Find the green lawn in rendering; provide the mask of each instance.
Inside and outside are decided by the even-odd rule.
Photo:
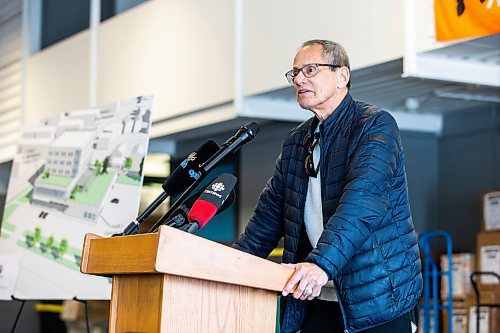
[[[30,188],[26,190],[19,199],[19,201],[25,204],[29,204],[30,202],[31,197],[33,189],[31,188]]]
[[[122,174],[120,175],[119,175],[117,179],[117,183],[128,185],[132,185],[139,186],[141,185],[141,181],[140,177],[130,177],[126,175]]]
[[[67,187],[71,182],[73,178],[68,176],[64,176],[54,175],[52,174],[48,177],[46,177],[42,176],[38,178],[37,182],[41,184],[55,185],[56,186]]]
[[[57,262],[73,270],[78,271],[80,267],[80,263],[75,256],[81,257],[81,250],[70,246],[68,246],[68,249],[65,255],[57,258],[52,255],[51,249],[47,249],[44,253],[40,247],[40,243],[47,243],[47,237],[42,237],[38,243],[28,246],[27,242],[23,240],[25,239],[26,239],[26,236],[33,236],[33,232],[28,231],[23,233],[23,239],[17,241],[17,245],[31,251],[32,252]],[[54,246],[57,247],[59,246],[59,241],[55,240]]]
[[[112,180],[115,172],[110,172],[106,174],[102,174],[95,176],[87,187],[81,191],[77,190],[74,194],[74,201],[94,206],[98,206],[101,201],[106,193],[108,188],[110,185]]]
[[[2,229],[5,229],[10,231],[14,231],[16,227],[12,224],[8,222],[8,220],[10,216],[16,210],[19,205],[15,203],[11,203],[6,205],[4,210],[2,224]]]

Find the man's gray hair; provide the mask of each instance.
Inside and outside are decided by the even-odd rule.
[[[334,65],[344,66],[348,68],[350,73],[350,67],[349,58],[343,46],[338,43],[329,40],[313,39],[314,40],[309,40],[305,42],[301,45],[301,48],[312,45],[321,45],[323,48],[323,56],[326,61],[331,64]],[[347,88],[350,88],[350,83],[351,85],[350,79],[347,85]]]

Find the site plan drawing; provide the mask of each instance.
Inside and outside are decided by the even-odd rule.
[[[84,234],[91,233],[106,236],[121,232],[138,214],[144,159],[146,155],[151,125],[152,96],[140,96],[132,99],[93,108],[68,112],[42,120],[37,124],[24,127],[12,165],[0,233],[0,251],[4,255],[20,255],[18,279],[14,296],[23,299],[71,299],[76,296],[80,299],[105,299],[110,297],[111,284],[109,279],[80,274],[81,254]]]

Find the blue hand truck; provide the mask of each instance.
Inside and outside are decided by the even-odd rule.
[[[431,333],[431,306],[433,311],[432,313],[433,333],[439,333],[439,323],[438,319],[440,310],[448,310],[448,321],[449,333],[453,333],[453,327],[452,323],[453,315],[453,297],[452,293],[453,289],[452,272],[452,239],[449,233],[442,231],[424,232],[419,238],[420,247],[423,255],[424,299],[423,305],[424,319],[424,333]],[[446,248],[448,267],[447,271],[440,271],[436,262],[431,254],[431,241],[436,238],[444,238],[446,244]],[[447,276],[448,286],[448,301],[444,304],[439,304],[438,281],[441,276]],[[431,297],[431,290],[432,292],[432,300]]]

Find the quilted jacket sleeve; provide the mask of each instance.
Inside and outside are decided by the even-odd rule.
[[[244,232],[233,245],[233,247],[260,257],[267,257],[276,246],[283,235],[282,211],[284,187],[283,184],[283,177],[281,169],[281,154],[277,160],[275,166],[274,174],[268,181],[258,200],[257,206]]]
[[[346,181],[339,204],[334,214],[327,223],[316,248],[311,252],[306,261],[312,262],[323,268],[328,275],[330,279],[335,278],[350,259],[354,255],[370,236],[370,234],[380,226],[390,206],[390,197],[391,185],[397,166],[397,157],[400,152],[399,134],[397,126],[393,118],[387,112],[381,111],[372,116],[364,124],[358,143],[349,159],[346,169]],[[328,158],[335,158],[334,155]]]

